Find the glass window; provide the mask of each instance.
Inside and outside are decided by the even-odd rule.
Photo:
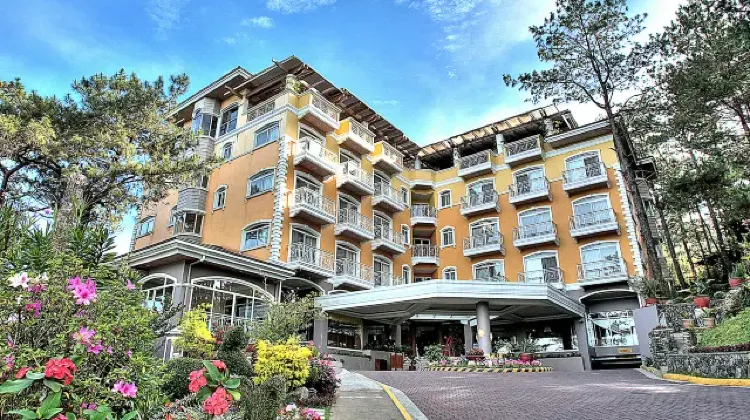
[[[215,137],[218,123],[218,117],[214,115],[208,114],[203,114],[200,108],[195,111],[195,115],[192,122],[192,131],[199,135],[207,135],[211,137]]]
[[[588,337],[590,346],[606,347],[621,346],[634,346],[639,344],[636,333],[633,315],[633,311],[612,311],[610,312],[603,312],[591,313],[587,318]]]
[[[411,283],[411,271],[409,267],[408,266],[404,266],[402,270],[402,275],[404,283],[407,284]]]
[[[566,160],[566,181],[579,181],[587,178],[599,176],[603,174],[603,169],[600,163],[598,153],[594,152],[590,152],[571,157]]]
[[[147,217],[141,221],[138,230],[138,236],[144,236],[152,233],[154,229],[154,217]]]
[[[196,181],[196,186],[202,188],[207,188],[208,186],[209,179],[208,175],[200,175]]]
[[[169,217],[168,227],[173,227],[176,221],[176,213],[175,215],[176,210],[176,206],[173,206],[170,211],[170,219]]]
[[[534,209],[519,214],[519,228],[518,230],[520,238],[533,238],[553,234],[554,228],[552,221],[551,210],[547,208],[541,209]]]
[[[402,230],[401,234],[402,233],[403,244],[408,245],[410,242],[409,236],[410,232],[408,227],[406,225],[402,225],[401,230]]]
[[[457,272],[455,268],[447,268],[443,270],[443,279],[448,280],[457,280]]]
[[[455,244],[455,238],[454,229],[452,228],[446,228],[442,230],[441,238],[442,236],[442,245],[443,247],[450,246],[454,246]]]
[[[271,190],[273,186],[274,180],[274,172],[271,170],[267,170],[259,173],[250,178],[248,182],[247,195],[252,196],[266,192]]]
[[[226,142],[228,143],[225,143],[222,149],[222,156],[224,160],[230,160],[232,156],[232,150],[233,146],[231,142]]]
[[[245,230],[244,237],[243,249],[248,249],[255,248],[267,245],[268,241],[269,233],[269,224],[263,224],[261,225],[254,226]]]
[[[254,142],[256,148],[277,140],[280,138],[279,132],[279,128],[278,123],[273,123],[261,128],[256,132],[255,137],[255,144]]]
[[[408,205],[409,201],[409,193],[407,188],[402,187],[401,190],[402,201],[403,203]]]
[[[576,227],[579,228],[614,222],[614,214],[609,203],[608,197],[599,195],[587,197],[578,200],[573,203],[574,219]]]
[[[380,286],[386,286],[391,285],[392,275],[391,262],[383,258],[374,258],[374,275],[375,285]]]
[[[223,135],[232,131],[236,129],[239,106],[235,104],[226,109],[222,114],[221,121],[221,125],[219,131],[219,135]]]
[[[192,213],[183,213],[175,217],[175,224],[174,228],[176,234],[180,233],[199,234],[201,233],[202,226],[203,216],[202,214]]]
[[[164,277],[162,278],[154,278],[144,281],[141,287],[141,291],[145,294],[144,307],[160,312],[162,312],[165,307],[171,304],[173,289],[172,280],[168,278]]]
[[[546,181],[544,176],[544,172],[542,168],[534,168],[522,171],[514,175],[517,194],[524,194],[540,190],[546,188]]]
[[[213,208],[214,210],[224,208],[225,205],[227,188],[225,187],[220,187],[215,193],[214,197]]]
[[[500,261],[496,261],[494,262],[490,262],[478,264],[474,267],[474,275],[475,279],[487,281],[505,281],[504,272],[504,262]]]
[[[556,283],[561,281],[559,267],[556,254],[551,252],[542,252],[524,257],[525,282],[529,283]]]
[[[439,202],[440,208],[450,207],[452,203],[451,195],[451,191],[447,190],[448,191],[444,191],[440,192]]]

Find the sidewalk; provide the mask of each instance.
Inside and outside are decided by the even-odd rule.
[[[338,391],[337,401],[332,410],[332,420],[427,420],[403,393],[397,390],[389,388],[399,401],[408,413],[404,416],[395,403],[384,389],[382,385],[361,375],[343,369],[338,376],[341,380],[341,386]]]

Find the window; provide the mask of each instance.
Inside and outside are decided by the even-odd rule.
[[[374,278],[376,286],[387,286],[392,285],[392,266],[390,261],[382,257],[374,257]]]
[[[144,236],[148,235],[152,233],[154,229],[154,225],[155,217],[148,217],[141,220],[139,224],[138,231],[138,236]]]
[[[279,127],[278,123],[273,123],[259,129],[255,135],[254,147],[257,148],[269,143],[277,140],[280,138],[279,131]]]
[[[222,186],[217,189],[214,195],[213,208],[214,210],[223,209],[225,205],[226,200],[227,186]]]
[[[439,208],[446,208],[451,206],[452,204],[451,190],[444,190],[439,193]]]
[[[505,282],[504,269],[504,261],[489,261],[474,265],[474,278],[481,281],[500,282]]]
[[[408,245],[410,242],[410,232],[409,227],[405,225],[401,225],[401,227],[402,241],[404,245]]]
[[[538,209],[532,209],[519,214],[519,227],[518,231],[519,239],[533,238],[550,235],[554,234],[554,226],[552,222],[551,210],[548,208],[540,208]]]
[[[200,188],[207,188],[208,186],[209,180],[209,176],[207,175],[200,175],[196,181],[196,186]]]
[[[446,280],[457,280],[457,273],[456,268],[450,267],[449,268],[445,268],[443,271],[443,279]]]
[[[336,276],[346,276],[359,277],[359,250],[352,246],[347,244],[337,244],[335,256],[336,260]]]
[[[518,172],[514,175],[516,194],[519,195],[529,193],[547,188],[546,180],[544,176],[544,172],[542,168],[529,168]]]
[[[482,205],[493,201],[497,201],[494,188],[494,183],[490,180],[484,180],[473,183],[468,186],[468,203],[470,207],[473,206]]]
[[[408,284],[411,283],[411,271],[409,267],[405,265],[404,265],[402,269],[402,275],[404,283],[404,284]]]
[[[173,206],[170,211],[170,216],[168,224],[168,227],[173,227],[176,221],[176,206]]]
[[[599,176],[604,174],[604,170],[600,162],[599,156],[597,152],[587,152],[566,159],[566,171],[565,178],[566,182],[573,182]]]
[[[375,234],[375,238],[382,238],[391,241],[393,240],[391,226],[391,221],[381,215],[375,214],[373,218],[374,230]]]
[[[598,312],[589,314],[587,318],[587,324],[589,343],[590,346],[602,347],[629,346],[639,345],[634,323],[633,311],[612,311],[610,312]]]
[[[470,247],[473,248],[481,247],[489,245],[501,244],[501,236],[499,230],[499,222],[495,219],[491,219],[489,220],[482,220],[475,222],[470,225]]]
[[[215,137],[218,121],[218,117],[215,115],[207,114],[203,114],[201,109],[199,108],[194,111],[194,114],[192,124],[192,131],[199,135],[207,135],[211,137]]]
[[[221,121],[221,125],[219,131],[220,136],[228,133],[236,129],[237,123],[238,114],[239,106],[236,104],[234,104],[222,112]]]
[[[541,252],[524,257],[524,279],[526,283],[557,283],[562,281],[561,273],[559,269],[557,258],[557,254],[553,252]]]
[[[250,197],[261,194],[266,192],[271,191],[274,183],[274,174],[273,170],[269,169],[260,172],[251,177],[248,181],[247,196]]]
[[[604,278],[623,274],[625,270],[621,262],[619,244],[615,242],[602,242],[586,245],[581,248],[582,270],[583,280]]]
[[[252,249],[264,246],[268,244],[269,232],[269,224],[265,224],[254,225],[245,229],[243,235],[243,245],[242,250]]]
[[[444,247],[451,246],[455,246],[455,230],[451,227],[445,227],[441,232],[441,246]]]
[[[175,217],[174,234],[188,234],[201,235],[203,215],[198,213],[190,212],[186,212],[180,214]]]
[[[322,266],[324,257],[318,248],[318,233],[301,227],[294,227],[292,230],[290,252],[290,261],[295,261],[313,265],[316,266]]]
[[[573,207],[574,219],[576,228],[581,228],[614,222],[614,215],[607,195],[596,195],[582,198],[573,202]]]
[[[409,192],[407,188],[403,187],[401,189],[401,198],[403,203],[408,205],[409,203]]]
[[[231,142],[228,142],[223,145],[222,150],[222,156],[224,160],[230,160],[232,157],[232,150],[233,146]]]
[[[162,312],[165,306],[169,306],[171,303],[173,291],[173,280],[166,277],[154,277],[142,282],[141,289],[145,296],[144,306],[158,312]]]

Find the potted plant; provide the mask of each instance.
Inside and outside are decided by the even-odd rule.
[[[466,355],[466,359],[467,359],[474,362],[478,361],[482,361],[486,358],[485,357],[484,351],[480,348],[475,347],[470,350]]]
[[[657,304],[659,301],[658,296],[660,293],[660,284],[654,279],[646,277],[635,277],[630,282],[631,286],[637,293],[645,298],[645,305],[647,306]]]
[[[715,321],[716,309],[714,308],[706,308],[702,309],[702,314],[703,326],[707,328],[713,328],[715,325]]]
[[[690,312],[686,311],[682,313],[682,317],[683,327],[686,329],[690,329],[694,327],[694,320]]]
[[[534,354],[538,351],[539,347],[533,339],[527,338],[520,343],[520,355],[519,357],[521,361],[528,362],[532,361],[534,358]]]
[[[693,300],[696,306],[700,308],[705,308],[709,307],[710,303],[710,298],[708,294],[710,290],[711,279],[697,279],[692,283]]]
[[[729,281],[730,288],[736,288],[740,286],[744,283],[747,276],[747,271],[745,267],[744,262],[738,262],[735,266],[730,276]]]

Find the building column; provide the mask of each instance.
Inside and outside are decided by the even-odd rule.
[[[578,351],[580,352],[584,367],[585,370],[591,370],[592,368],[590,356],[589,352],[588,337],[585,318],[580,318],[573,321],[578,344]]]
[[[327,353],[328,327],[328,321],[327,316],[326,318],[314,319],[313,324],[313,341],[315,346],[319,349],[320,353]]]
[[[478,302],[476,306],[477,318],[477,339],[479,347],[488,355],[492,353],[492,345],[490,335],[490,327],[489,302]]]
[[[496,137],[496,144],[497,154],[500,155],[504,154],[504,135],[502,134],[497,134]]]
[[[470,321],[466,321],[463,325],[464,333],[464,342],[465,352],[468,353],[473,347],[473,333]]]
[[[398,347],[402,346],[402,328],[401,324],[397,324],[396,326],[395,324],[395,336],[394,338],[395,342],[395,346]]]

